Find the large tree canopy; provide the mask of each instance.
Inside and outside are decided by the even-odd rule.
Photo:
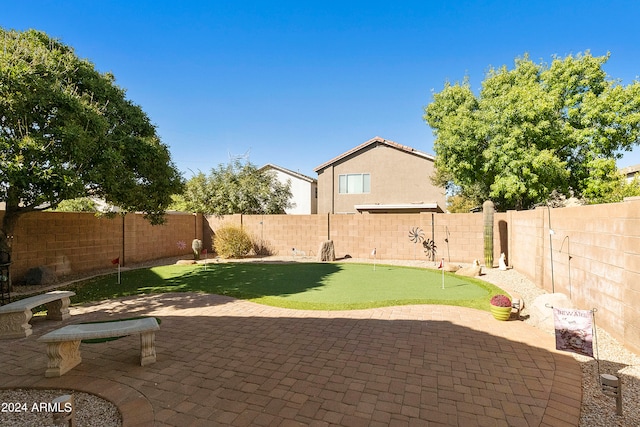
[[[11,235],[19,215],[26,212],[57,206],[61,201],[88,195],[102,198],[126,211],[143,211],[152,222],[160,222],[172,194],[181,191],[182,178],[172,163],[168,149],[158,138],[155,128],[141,108],[126,99],[124,90],[115,85],[113,75],[99,73],[89,61],[77,57],[73,49],[41,32],[30,30],[25,32],[9,31],[0,28],[0,198],[6,205],[0,236],[0,249],[7,250],[7,236]]]
[[[284,214],[286,208],[292,207],[291,198],[290,183],[284,184],[280,182],[274,174],[268,171],[259,170],[249,162],[243,163],[236,160],[226,165],[222,164],[212,170],[208,177],[202,171],[187,181],[184,193],[177,197],[176,204],[182,210],[207,214],[222,215],[242,213],[243,214]]]
[[[527,56],[516,59],[514,69],[503,67],[489,70],[478,95],[473,92],[468,79],[456,84],[446,83],[442,91],[434,94],[433,102],[426,107],[424,119],[434,131],[437,175],[436,182],[458,189],[463,196],[478,201],[492,199],[500,209],[525,209],[546,201],[553,190],[566,194],[571,193],[579,197],[599,192],[609,182],[619,178],[610,172],[622,150],[629,150],[640,141],[640,82],[636,81],[626,86],[608,78],[602,67],[610,56],[595,57],[588,53],[553,59],[550,65],[533,63]]]

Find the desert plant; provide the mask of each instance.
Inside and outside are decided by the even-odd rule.
[[[511,307],[512,305],[510,298],[505,295],[501,294],[498,294],[493,296],[490,301],[490,304],[497,307]]]
[[[488,200],[483,203],[484,234],[484,250],[485,266],[488,268],[493,268],[493,239],[494,217],[495,208],[493,201]]]
[[[239,258],[245,256],[252,250],[253,246],[250,236],[240,227],[233,225],[224,225],[216,231],[213,245],[214,249],[218,255],[224,258]]]
[[[276,252],[269,242],[261,239],[253,235],[252,242],[252,249],[254,254],[258,256],[267,256],[274,255]]]

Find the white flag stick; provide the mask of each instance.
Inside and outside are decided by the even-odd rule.
[[[442,289],[445,289],[444,284],[444,277],[445,279],[444,270],[444,259],[443,257],[441,261],[442,271]]]
[[[373,269],[375,272],[376,266],[376,258],[377,252],[375,247],[372,252],[372,254],[374,258],[374,265]]]

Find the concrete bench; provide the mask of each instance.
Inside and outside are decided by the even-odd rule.
[[[29,322],[32,317],[32,312],[33,308],[44,304],[47,310],[47,314],[46,318],[50,320],[64,320],[70,317],[69,309],[70,297],[76,294],[71,291],[54,291],[23,299],[1,306],[0,307],[0,339],[4,339],[26,337],[32,334],[31,326]]]
[[[128,320],[69,325],[53,331],[44,335],[37,341],[47,343],[48,367],[45,373],[45,377],[56,377],[61,376],[82,362],[79,347],[82,340],[121,337],[140,333],[140,365],[144,366],[156,362],[155,339],[155,331],[160,329],[158,323],[154,317]]]

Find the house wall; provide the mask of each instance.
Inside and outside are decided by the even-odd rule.
[[[313,214],[317,213],[317,205],[316,190],[317,184],[296,177],[276,169],[270,169],[275,173],[278,180],[283,183],[289,182],[291,183],[290,190],[291,188],[292,197],[291,201],[295,203],[295,207],[284,210],[288,214]]]
[[[119,257],[122,265],[184,254],[191,254],[191,243],[194,238],[202,238],[203,221],[201,215],[183,214],[168,214],[164,225],[153,226],[139,214],[118,215],[111,219],[97,217],[91,213],[45,212],[32,212],[23,215],[19,218],[12,241],[12,253],[11,276],[13,282],[19,282],[30,268],[43,265],[52,268],[58,276],[62,276],[112,267],[112,260]],[[180,249],[179,242],[184,242],[184,249]],[[0,221],[4,214],[3,210],[0,214]]]
[[[374,143],[338,161],[318,172],[318,186],[319,190],[318,213],[356,213],[354,205],[363,204],[424,203],[436,202],[444,209],[446,205],[445,190],[431,184],[430,178],[434,173],[433,161],[381,143]],[[371,192],[366,194],[339,194],[339,175],[350,173],[369,173],[371,177]]]

